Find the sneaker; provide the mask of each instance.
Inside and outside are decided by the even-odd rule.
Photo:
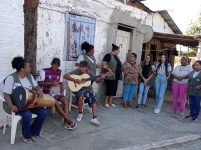
[[[184,116],[186,114],[184,112],[180,112],[179,114],[180,116]]]
[[[139,105],[136,106],[137,110],[138,109],[142,107]]]
[[[191,118],[191,115],[187,115],[189,116],[185,116],[185,119]]]
[[[83,114],[79,113],[76,119],[79,123],[82,119],[83,117]]]
[[[193,121],[197,121],[199,119],[194,117],[190,120]]]
[[[154,108],[154,114],[159,114],[160,113],[160,109],[156,108],[155,110]]]
[[[110,107],[109,104],[105,104],[105,107],[108,108]]]
[[[142,107],[146,108],[148,106],[146,104],[142,104]]]
[[[96,126],[100,126],[100,123],[97,118],[95,118],[91,120],[90,123]]]
[[[116,107],[116,105],[112,103],[111,105],[112,107]]]

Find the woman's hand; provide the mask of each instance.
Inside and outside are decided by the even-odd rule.
[[[147,86],[148,80],[146,79],[144,79],[144,85]]]
[[[96,68],[101,68],[102,66],[102,64],[96,64]]]
[[[199,86],[196,86],[196,89],[201,89],[201,85],[197,85]]]
[[[43,92],[40,88],[36,93],[39,97],[39,99],[43,99]]]
[[[18,108],[14,105],[12,105],[10,109],[11,109],[11,111],[16,113],[17,111],[18,113]]]
[[[176,76],[176,79],[180,81],[183,80],[183,77],[179,76]]]

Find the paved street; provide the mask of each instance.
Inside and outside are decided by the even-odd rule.
[[[44,149],[53,150],[109,150],[122,149],[131,147],[142,146],[144,145],[180,137],[193,135],[196,134],[201,134],[201,126],[200,128],[201,121],[196,122],[192,122],[184,119],[180,116],[171,114],[169,108],[169,104],[165,104],[165,108],[161,113],[157,115],[153,114],[153,107],[151,99],[148,108],[137,111],[136,109],[132,109],[124,110],[120,105],[120,100],[115,100],[115,103],[119,106],[112,108],[107,109],[99,105],[99,119],[102,124],[101,127],[95,127],[88,122],[91,118],[90,114],[86,110],[82,122],[78,124],[78,128],[73,131],[68,131],[62,128],[62,121],[58,115],[52,115],[51,112],[45,123],[42,134],[43,138],[36,143],[28,145],[23,143],[20,137],[20,126],[19,126],[16,139],[16,145],[9,145],[10,136],[10,132],[8,128],[5,136],[1,135],[0,138],[0,143],[1,147],[4,147],[4,150],[8,150],[13,149],[14,146],[16,150],[30,149],[28,150],[42,150]],[[196,140],[186,144],[180,144],[172,146],[167,146],[159,149],[159,150],[168,149],[172,150],[176,149],[180,149],[184,148],[184,150],[190,149],[199,150],[201,144],[200,140]],[[71,113],[72,118],[76,117],[74,109]],[[194,142],[199,144],[196,147],[194,144]]]

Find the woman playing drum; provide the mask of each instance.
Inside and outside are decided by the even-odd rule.
[[[16,71],[16,72],[10,75],[5,79],[4,90],[4,97],[8,106],[12,112],[14,112],[22,117],[22,131],[23,141],[27,143],[33,143],[31,142],[36,141],[40,134],[43,124],[44,121],[48,114],[46,109],[44,108],[39,108],[29,109],[19,110],[13,103],[11,98],[14,90],[17,87],[22,86],[29,89],[35,90],[41,99],[43,96],[43,94],[32,75],[30,75],[30,68],[29,64],[24,58],[20,57],[15,57],[12,61],[12,67],[17,70]],[[37,117],[33,123],[34,124],[31,124],[32,114],[33,113],[37,115]]]

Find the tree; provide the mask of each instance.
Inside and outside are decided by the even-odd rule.
[[[194,36],[200,34],[201,34],[201,11],[199,17],[195,22],[193,22],[191,23],[188,28],[186,32],[187,35],[191,35]]]

